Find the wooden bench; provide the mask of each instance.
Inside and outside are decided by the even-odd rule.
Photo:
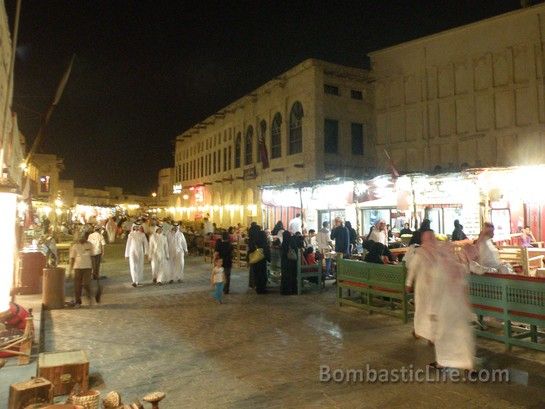
[[[539,331],[539,328],[545,328],[545,278],[534,278],[516,275],[495,274],[475,275],[471,274],[468,279],[470,299],[474,312],[477,316],[480,327],[476,329],[476,335],[503,342],[509,350],[514,345],[538,350],[545,351],[545,344],[539,342],[541,338],[545,337],[545,333]],[[501,333],[490,331],[485,325],[483,320],[485,316],[496,318],[503,321]],[[513,322],[527,325],[528,329],[521,329],[513,326]]]
[[[393,265],[377,264],[351,260],[339,259],[337,263],[337,302],[339,306],[350,305],[367,310],[371,313],[375,311],[401,318],[405,324],[414,312],[409,302],[414,295],[405,291],[406,271],[404,263]]]
[[[519,267],[524,275],[531,275],[532,272],[543,267],[543,260],[545,253],[540,254],[532,253],[532,249],[516,246],[499,246],[500,261],[511,264],[514,268]],[[534,249],[538,251],[542,249]]]
[[[322,270],[322,263],[312,264],[303,264],[302,261],[303,260],[302,251],[298,251],[297,270],[297,291],[298,295],[301,295],[305,282],[307,282],[311,288],[318,289],[320,292],[322,289],[324,284]]]

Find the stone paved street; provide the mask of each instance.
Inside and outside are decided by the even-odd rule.
[[[235,408],[276,407],[343,408],[488,407],[492,408],[545,407],[545,354],[516,349],[505,355],[501,343],[479,341],[479,355],[487,367],[515,369],[516,379],[511,385],[432,383],[415,384],[319,383],[319,365],[329,365],[333,368],[364,368],[366,363],[375,368],[423,367],[434,359],[432,349],[423,343],[415,342],[410,335],[411,324],[404,325],[399,320],[346,307],[336,307],[334,286],[321,294],[309,293],[299,296],[283,297],[275,290],[262,297],[246,289],[247,275],[243,269],[233,273],[233,292],[222,306],[213,303],[208,285],[208,266],[201,257],[189,257],[184,283],[164,286],[147,285],[138,289],[131,288],[127,267],[122,257],[123,245],[109,246],[103,273],[107,275],[105,294],[102,305],[73,310],[58,310],[45,313],[45,351],[83,349],[88,352],[94,386],[104,392],[116,389],[128,400],[155,390],[166,391],[167,397],[160,408]],[[146,265],[146,276],[149,282],[150,272]]]

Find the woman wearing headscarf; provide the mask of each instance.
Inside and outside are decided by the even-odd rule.
[[[283,240],[284,227],[282,221],[278,221],[275,225],[271,232],[271,236],[273,237],[273,241],[278,240],[281,244]]]
[[[357,243],[357,238],[358,236],[356,231],[352,226],[350,221],[346,221],[345,223],[345,227],[348,229],[349,233],[349,237],[350,243],[353,247],[354,249]]]
[[[292,235],[289,241],[289,251],[293,254],[300,256],[295,259],[288,258],[288,290],[289,294],[297,294],[297,270],[298,268],[297,263],[302,261],[303,256],[302,251],[304,248],[304,238],[300,232],[297,232],[293,235]]]
[[[285,230],[282,235],[281,254],[281,281],[280,290],[281,294],[286,295],[292,294],[289,287],[290,280],[289,273],[290,275],[288,254],[289,252],[289,246],[292,235],[288,230]]]
[[[254,250],[258,248],[262,248],[265,257],[260,261],[254,264],[253,265],[253,269],[255,284],[255,289],[257,294],[266,294],[267,276],[267,262],[270,262],[270,249],[265,231],[259,230],[256,235],[255,247]]]
[[[248,255],[254,251],[257,247],[257,243],[260,230],[261,232],[261,227],[254,222],[253,221],[248,231]],[[255,287],[255,278],[254,265],[248,263],[249,267],[249,285],[250,289]]]
[[[421,224],[419,229],[413,233],[413,235],[409,243],[409,245],[414,245],[412,244],[421,245],[421,236],[422,232],[429,230],[430,230],[430,227],[431,223],[429,219],[424,219]]]

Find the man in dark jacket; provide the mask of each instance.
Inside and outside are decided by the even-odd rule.
[[[330,238],[335,241],[335,252],[343,254],[345,258],[349,258],[350,254],[349,249],[350,241],[350,237],[349,230],[344,226],[341,218],[337,217],[335,220],[335,226],[331,232]]]

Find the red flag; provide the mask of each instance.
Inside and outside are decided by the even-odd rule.
[[[269,162],[267,149],[265,141],[265,133],[266,133],[263,129],[259,134],[258,141],[259,153],[263,168],[264,169],[270,168],[269,167]]]
[[[385,149],[384,148],[384,152],[389,162],[390,170],[392,177],[394,180],[395,181],[400,175],[394,163],[387,150]]]

